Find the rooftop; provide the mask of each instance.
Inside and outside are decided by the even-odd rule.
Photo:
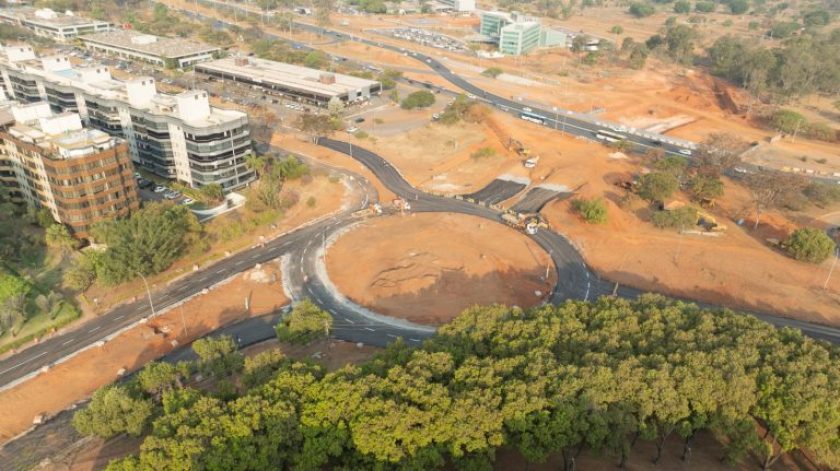
[[[332,73],[290,64],[251,57],[246,58],[236,57],[229,57],[199,64],[195,67],[209,70],[247,77],[254,81],[291,87],[324,95],[335,96],[378,84],[378,82],[342,74]],[[327,76],[335,77],[333,82],[329,84],[330,80],[321,80]]]
[[[88,41],[108,46],[134,51],[159,57],[173,59],[198,54],[215,52],[220,50],[218,47],[199,42],[179,38],[161,37],[129,30],[115,30],[117,31],[104,32],[81,36],[82,41]]]
[[[65,27],[76,26],[81,26],[95,24],[108,24],[108,22],[78,16],[71,11],[60,13],[47,8],[22,7],[12,8],[0,9],[0,17],[37,24],[53,26],[61,26]]]
[[[69,159],[82,157],[108,149],[118,143],[118,139],[98,130],[83,127],[79,115],[75,113],[52,114],[46,101],[13,107],[12,112],[17,122],[9,129],[9,134],[22,141],[37,145],[42,148],[56,151],[50,157],[62,159]]]

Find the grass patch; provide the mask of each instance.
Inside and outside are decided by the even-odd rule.
[[[21,346],[37,338],[39,338],[49,333],[50,331],[59,329],[69,324],[81,316],[80,312],[71,304],[65,301],[61,305],[54,317],[50,317],[50,313],[40,313],[29,317],[15,337],[10,332],[0,336],[0,353],[4,353],[10,350]]]

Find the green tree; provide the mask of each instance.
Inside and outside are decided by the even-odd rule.
[[[651,16],[655,13],[655,9],[653,5],[649,3],[645,2],[631,2],[628,12],[632,15],[639,18]]]
[[[74,259],[69,268],[64,272],[63,279],[64,284],[70,289],[81,292],[86,290],[92,285],[96,278],[96,271],[93,256],[85,254]]]
[[[572,208],[580,214],[588,223],[599,224],[607,223],[607,206],[601,198],[585,199],[579,199],[581,198],[572,200]]]
[[[709,1],[697,1],[695,4],[695,9],[697,12],[706,13],[714,12],[716,8],[716,3]]]
[[[185,206],[162,203],[150,203],[127,218],[107,221],[96,224],[92,231],[97,242],[106,244],[107,249],[98,256],[96,266],[97,278],[109,284],[115,284],[133,279],[140,275],[150,275],[159,273],[167,268],[179,257],[188,246],[193,237],[201,232],[201,227],[193,213]]]
[[[826,260],[834,251],[837,245],[823,230],[807,227],[795,230],[783,243],[785,250],[795,259],[812,263],[820,263]]]
[[[164,392],[178,387],[182,387],[182,380],[186,375],[183,370],[183,367],[179,367],[170,363],[160,362],[151,362],[144,367],[137,375],[137,380],[141,389],[159,400]]]
[[[209,183],[211,184],[202,185],[199,189],[202,195],[207,199],[211,201],[221,201],[224,197],[224,189],[221,184],[217,183]],[[246,164],[252,156],[249,155],[246,159]]]
[[[747,12],[749,8],[749,0],[728,0],[727,3],[729,7],[732,14],[739,15]]]
[[[721,197],[724,193],[724,186],[722,180],[718,177],[706,175],[697,175],[688,180],[688,186],[689,191],[694,199],[698,201],[703,200],[713,200]]]
[[[435,104],[435,96],[430,92],[423,90],[421,91],[417,91],[410,94],[402,100],[401,105],[400,103],[401,108],[409,110],[419,108],[425,108]]]
[[[277,336],[280,341],[297,343],[307,343],[321,336],[327,336],[332,325],[332,318],[330,314],[318,308],[315,304],[308,300],[303,300],[295,305],[289,315],[280,322],[275,328]]]
[[[267,383],[278,371],[289,363],[282,351],[278,349],[267,350],[256,355],[245,358],[243,375],[242,379],[247,388],[252,388]]]
[[[691,4],[689,0],[677,0],[674,5],[673,10],[676,13],[681,14],[685,14],[691,12]]]
[[[328,137],[336,130],[329,115],[317,115],[308,113],[304,113],[298,118],[297,127],[303,132],[309,134],[313,142],[317,144],[318,140],[322,137]]]
[[[643,69],[647,58],[649,54],[648,48],[643,44],[636,44],[632,49],[629,58],[629,64],[632,69],[639,70]]]
[[[622,26],[618,25],[614,25],[610,30],[611,33],[617,35],[622,35],[624,32],[624,30]]]
[[[665,172],[652,172],[642,176],[639,180],[637,192],[639,196],[651,202],[662,202],[673,194],[678,189],[678,182],[677,178],[673,173]]]
[[[811,10],[813,11],[806,12],[803,16],[803,22],[805,26],[814,27],[824,26],[829,24],[831,18],[829,12],[825,10]]]
[[[87,407],[76,412],[73,417],[73,425],[78,432],[83,435],[94,435],[106,439],[124,433],[134,436],[139,436],[146,428],[153,414],[153,406],[150,400],[136,397],[126,387],[116,385],[101,388],[96,391]]]
[[[795,134],[807,126],[807,120],[800,114],[794,111],[785,109],[779,109],[773,113],[770,119],[770,123],[773,128],[784,133],[791,134]]]
[[[678,25],[667,30],[665,40],[669,57],[678,62],[683,63],[689,63],[693,56],[694,45],[697,35],[696,31],[692,28],[685,25]]]
[[[61,249],[63,251],[71,251],[77,248],[78,242],[70,233],[66,226],[62,224],[54,224],[47,227],[45,234],[45,241],[48,246]]]
[[[193,342],[192,348],[199,358],[198,366],[200,370],[208,374],[218,377],[222,377],[237,372],[242,369],[244,360],[242,354],[238,352],[236,344],[232,338],[228,336],[220,336],[215,338],[209,337],[199,339]]]

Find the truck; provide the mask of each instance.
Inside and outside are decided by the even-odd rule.
[[[513,228],[524,232],[530,235],[535,235],[540,228],[548,229],[549,225],[540,214],[523,214],[511,212],[505,212],[500,216],[503,223]]]

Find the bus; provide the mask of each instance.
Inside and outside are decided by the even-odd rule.
[[[622,134],[612,131],[605,130],[600,128],[596,133],[595,137],[600,140],[607,141],[605,142],[613,143],[621,141],[626,140],[626,136]]]
[[[536,114],[528,112],[522,112],[520,116],[521,119],[532,122],[538,124],[545,124],[547,118],[543,116]]]

